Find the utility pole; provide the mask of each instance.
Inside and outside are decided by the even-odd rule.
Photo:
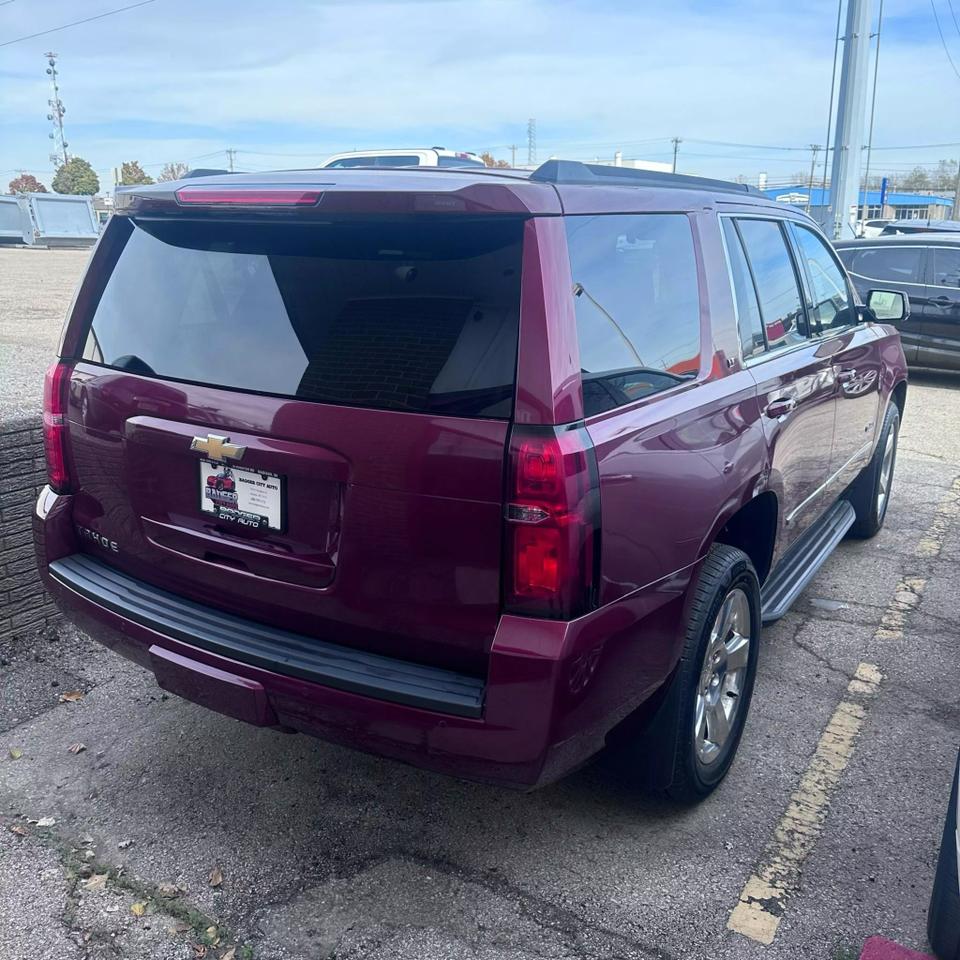
[[[677,173],[677,162],[679,146],[683,139],[678,137],[672,137],[673,151],[672,172]]]
[[[230,172],[234,172],[234,157],[237,151],[233,148],[228,148],[226,152],[228,160],[228,167]]]
[[[871,0],[848,0],[834,146],[829,205],[827,209],[825,227],[834,240],[847,236],[851,226],[849,218],[851,208],[858,209],[859,205],[861,155],[866,111],[871,15]]]
[[[808,199],[806,204],[805,211],[809,214],[811,206],[813,185],[815,173],[817,155],[821,148],[820,144],[810,144],[811,156],[811,161],[808,188]]]
[[[516,167],[516,159],[517,145],[513,144],[509,148],[511,152],[511,167],[514,168]]]
[[[536,156],[537,152],[536,141],[536,118],[529,118],[527,128],[528,150],[527,161],[528,165],[534,165],[537,161]]]
[[[51,78],[53,97],[47,101],[52,111],[47,114],[47,120],[53,122],[53,131],[49,134],[49,138],[54,141],[54,147],[49,159],[58,167],[68,162],[67,145],[64,137],[63,116],[65,112],[65,108],[59,96],[56,63],[57,53],[49,52],[45,54],[48,60],[48,65],[46,72]]]

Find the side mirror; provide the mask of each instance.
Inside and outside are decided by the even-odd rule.
[[[867,295],[866,306],[876,320],[880,322],[892,321],[897,322],[905,320],[910,315],[910,306],[909,299],[906,293],[900,291],[880,290],[870,290]]]

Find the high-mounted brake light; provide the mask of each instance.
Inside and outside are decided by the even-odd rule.
[[[67,462],[65,417],[67,408],[70,379],[72,367],[59,360],[47,369],[44,385],[43,416],[43,434],[48,473],[48,483],[55,492],[64,493],[69,491],[71,483]]]
[[[255,189],[233,188],[218,188],[195,186],[186,186],[176,191],[176,198],[181,205],[220,205],[262,207],[312,206],[317,204],[322,194],[321,191],[298,188]]]
[[[562,427],[515,426],[510,437],[507,498],[505,513],[505,607],[508,612],[561,619],[575,618],[596,606],[599,584],[600,506],[598,473],[594,449],[587,430],[581,424]]]

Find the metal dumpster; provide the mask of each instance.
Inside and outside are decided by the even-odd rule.
[[[90,196],[40,193],[17,194],[17,199],[29,222],[30,238],[25,242],[47,246],[89,246],[95,243],[99,235],[100,225]]]
[[[17,197],[12,195],[0,195],[0,244],[18,244],[32,242],[32,229],[29,214],[22,209]]]

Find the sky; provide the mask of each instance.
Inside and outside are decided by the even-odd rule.
[[[496,158],[527,161],[527,120],[536,117],[537,158],[608,159],[619,148],[625,157],[670,160],[673,137],[679,137],[678,172],[755,179],[762,170],[774,185],[810,168],[810,143],[825,143],[838,1],[715,0],[274,0],[154,0],[129,10],[33,39],[17,38],[126,6],[135,0],[0,0],[0,190],[22,169],[49,184],[52,174],[46,51],[57,52],[69,153],[89,159],[106,188],[120,162],[136,159],[154,176],[168,160],[203,166],[225,166],[227,148],[235,148],[237,169],[258,170],[311,166],[338,150],[441,145],[455,149],[492,152]],[[960,155],[960,0],[884,0],[872,170],[894,173]]]

